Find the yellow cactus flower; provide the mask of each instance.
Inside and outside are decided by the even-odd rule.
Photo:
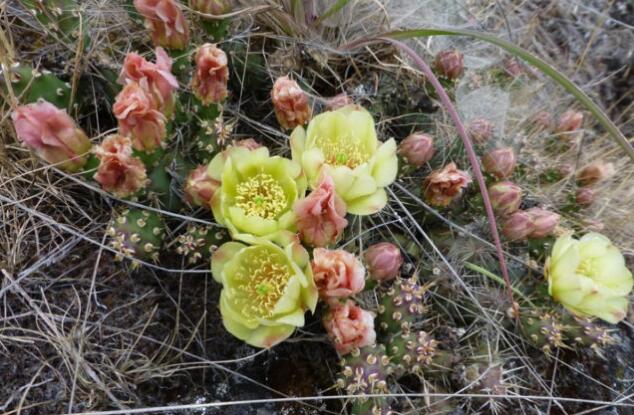
[[[305,195],[306,187],[306,180],[299,165],[291,160],[277,156],[271,157],[266,147],[252,149],[241,146],[234,146],[216,156],[208,166],[208,177],[221,182],[219,190],[215,192],[211,202],[212,211],[217,222],[228,227],[233,239],[244,239],[243,235],[248,234],[271,239],[277,232],[284,230],[295,230],[296,217],[292,209],[294,202]]]
[[[287,231],[276,234],[275,241],[279,246],[266,239],[249,236],[245,239],[251,244],[248,245],[238,242],[226,242],[213,254],[211,267],[214,279],[223,285],[220,300],[220,310],[225,328],[236,337],[253,346],[266,348],[271,347],[291,336],[295,328],[304,326],[304,313],[308,310],[314,312],[318,297],[318,292],[313,279],[308,252],[301,245],[296,235]]]
[[[311,189],[318,186],[322,171],[333,178],[337,194],[346,202],[348,212],[357,215],[369,215],[379,211],[387,204],[387,195],[384,188],[395,180],[398,168],[397,147],[393,138],[381,144],[377,138],[374,120],[368,111],[357,105],[348,105],[336,110],[323,113],[313,118],[306,129],[300,126],[295,129],[291,136],[292,158],[301,164]]]
[[[577,240],[569,234],[559,237],[553,247],[551,257],[546,261],[545,274],[548,280],[550,296],[576,315],[595,316],[607,322],[615,324],[622,320],[626,315],[628,307],[628,296],[632,289],[634,283],[631,272],[626,268],[624,258],[619,249],[615,247],[607,237],[597,233],[590,233]]]

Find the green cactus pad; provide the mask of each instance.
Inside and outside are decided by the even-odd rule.
[[[398,334],[393,336],[387,345],[387,351],[395,368],[394,371],[397,376],[401,376],[409,373],[413,374],[422,375],[423,369],[430,366],[436,353],[437,341],[423,330],[417,332],[410,332]]]
[[[110,237],[109,245],[120,253],[116,256],[116,260],[121,260],[125,257],[130,257],[148,260],[157,261],[159,256],[159,252],[163,243],[165,232],[165,225],[161,216],[154,212],[137,209],[125,210],[115,217],[108,229],[107,232]],[[134,261],[133,264],[138,265]]]
[[[175,242],[175,249],[177,253],[184,256],[190,265],[198,264],[202,262],[209,263],[212,254],[215,249],[223,243],[229,240],[229,235],[225,229],[216,227],[205,226],[189,225],[185,233],[178,236]]]
[[[14,94],[20,99],[20,102],[24,104],[37,102],[40,99],[46,100],[61,109],[67,109],[70,101],[71,86],[58,78],[50,72],[45,70],[37,70],[28,65],[16,63],[7,72],[0,74],[0,81],[7,76],[9,77]],[[8,92],[4,89],[4,82],[2,82],[4,93]]]
[[[388,338],[392,335],[398,333],[408,333],[411,329],[412,325],[422,316],[426,308],[424,304],[424,296],[427,290],[416,281],[415,277],[408,279],[397,278],[392,286],[384,292],[382,294],[379,301],[377,322],[384,335]]]

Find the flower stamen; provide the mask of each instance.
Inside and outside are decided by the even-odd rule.
[[[325,157],[327,164],[339,166],[346,166],[352,169],[367,161],[370,157],[359,140],[349,136],[343,137],[318,137],[316,141],[316,146],[321,149]]]
[[[260,173],[237,185],[236,193],[236,206],[244,210],[246,216],[256,216],[266,219],[276,219],[279,214],[287,209],[288,203],[283,188],[271,175],[264,173]]]

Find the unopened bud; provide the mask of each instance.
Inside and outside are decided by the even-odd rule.
[[[433,157],[435,150],[433,144],[433,138],[429,135],[418,132],[411,134],[400,143],[399,148],[399,152],[405,159],[408,163],[416,167],[421,167]]]
[[[476,118],[470,122],[467,129],[470,137],[474,142],[478,144],[482,144],[488,141],[493,135],[494,126],[488,119],[484,118]]]
[[[399,248],[394,244],[386,242],[371,245],[366,251],[365,258],[366,265],[371,278],[380,281],[387,281],[396,278],[399,274],[403,259]]]
[[[533,230],[530,234],[529,237],[533,239],[538,239],[543,238],[553,233],[553,232],[560,222],[560,215],[550,211],[536,207],[526,211],[533,223]]]
[[[454,49],[450,49],[439,52],[436,57],[435,66],[436,70],[443,76],[451,80],[454,80],[460,77],[464,72],[464,55],[459,51]]]
[[[483,168],[488,173],[500,179],[508,177],[511,175],[516,165],[516,157],[512,148],[508,147],[496,149],[486,154],[482,159]]]
[[[577,204],[584,206],[589,206],[593,203],[596,198],[596,193],[592,188],[586,187],[582,187],[577,190],[575,197]]]
[[[502,229],[502,234],[508,239],[512,241],[523,240],[527,238],[532,233],[534,229],[533,223],[530,216],[525,211],[517,211],[508,217]]]
[[[583,121],[583,113],[576,111],[572,110],[568,110],[560,116],[559,122],[557,128],[557,132],[560,133],[573,132],[581,128]]]
[[[595,161],[580,170],[577,174],[577,181],[583,186],[591,186],[600,182],[610,177],[615,171],[614,167],[612,163],[605,163],[601,161]]]
[[[520,206],[522,198],[522,192],[520,187],[513,183],[508,181],[497,183],[489,187],[489,195],[493,208],[498,215],[503,216],[507,216],[517,211]]]

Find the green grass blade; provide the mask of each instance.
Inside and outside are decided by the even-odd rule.
[[[532,65],[551,78],[571,94],[591,113],[610,135],[623,149],[629,156],[634,161],[634,148],[623,134],[598,105],[570,80],[566,76],[538,57],[523,49],[505,40],[490,34],[476,31],[456,29],[438,29],[426,28],[413,30],[395,31],[384,34],[380,36],[395,39],[405,39],[426,36],[467,36],[479,39],[490,43],[505,49],[506,51]]]
[[[348,4],[350,0],[339,0],[334,4],[321,16],[315,21],[314,25],[316,26],[318,25],[326,19],[338,12]]]

